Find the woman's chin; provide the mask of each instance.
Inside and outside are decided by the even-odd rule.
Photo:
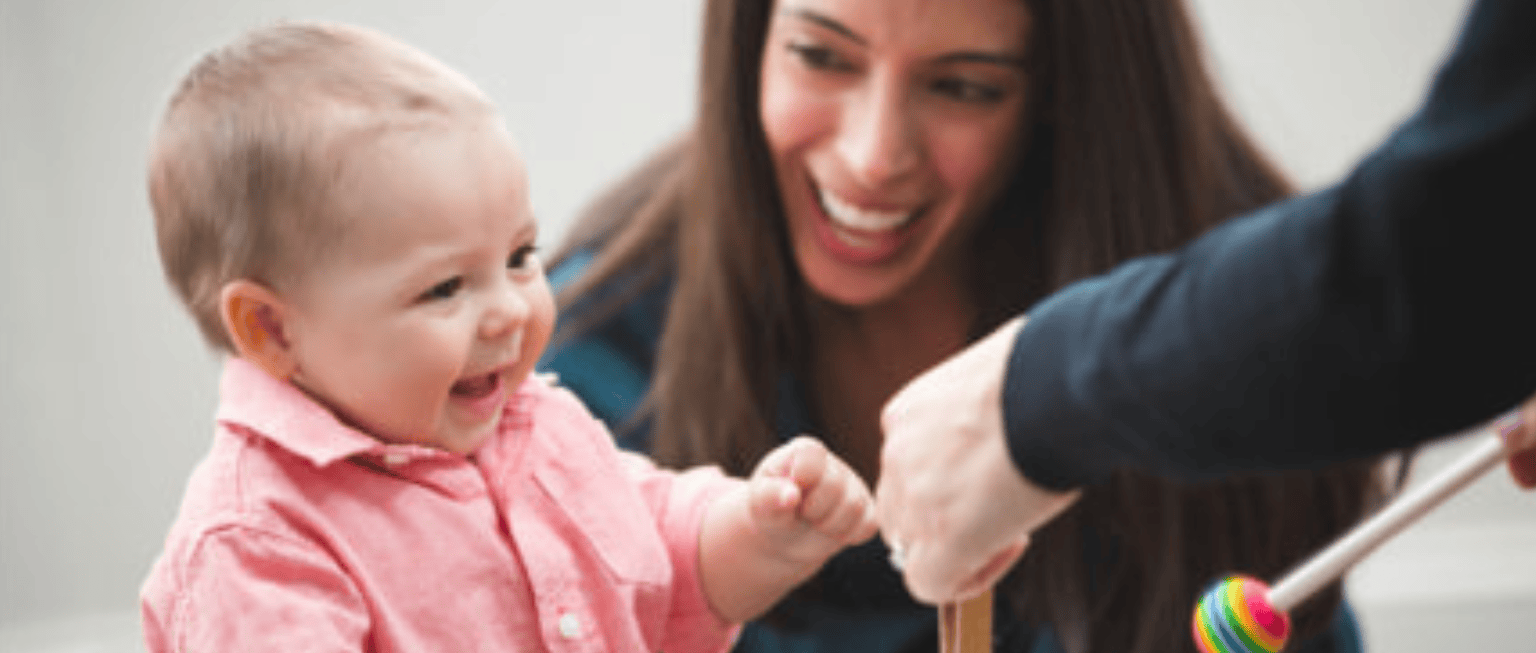
[[[890,270],[852,269],[842,266],[802,262],[801,272],[809,287],[818,297],[831,303],[849,308],[862,308],[882,303],[893,296],[900,284]]]

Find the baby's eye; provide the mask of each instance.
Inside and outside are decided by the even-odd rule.
[[[803,64],[812,69],[836,71],[847,71],[852,69],[852,64],[840,56],[831,48],[824,46],[806,43],[793,42],[788,44],[787,48],[799,58]]]
[[[536,247],[533,245],[525,245],[514,251],[508,258],[507,265],[508,269],[520,270],[525,268],[533,262],[533,258],[536,254]]]
[[[422,300],[448,299],[453,297],[462,287],[463,283],[462,277],[453,277],[434,286],[421,296]]]

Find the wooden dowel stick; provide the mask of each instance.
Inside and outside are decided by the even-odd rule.
[[[989,653],[992,649],[993,591],[989,589],[982,594],[957,604],[945,604],[939,608],[939,629],[940,649],[942,653]]]
[[[1377,547],[1502,461],[1505,456],[1501,435],[1495,432],[1484,436],[1471,451],[1427,481],[1407,491],[1379,512],[1275,583],[1268,593],[1269,603],[1276,609],[1287,612],[1333,580]]]

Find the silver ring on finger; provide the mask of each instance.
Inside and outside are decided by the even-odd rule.
[[[890,564],[896,571],[901,572],[904,570],[906,552],[903,546],[897,542],[893,542],[889,544],[890,551],[888,559]]]

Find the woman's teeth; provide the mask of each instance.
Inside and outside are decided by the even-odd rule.
[[[860,208],[841,200],[831,193],[823,189],[819,191],[822,208],[835,225],[858,231],[877,232],[893,230],[905,224],[915,215],[916,211],[879,211]]]
[[[834,236],[845,245],[860,249],[866,249],[875,246],[878,241],[873,238],[858,235],[851,231],[844,229],[832,229],[831,231]]]

